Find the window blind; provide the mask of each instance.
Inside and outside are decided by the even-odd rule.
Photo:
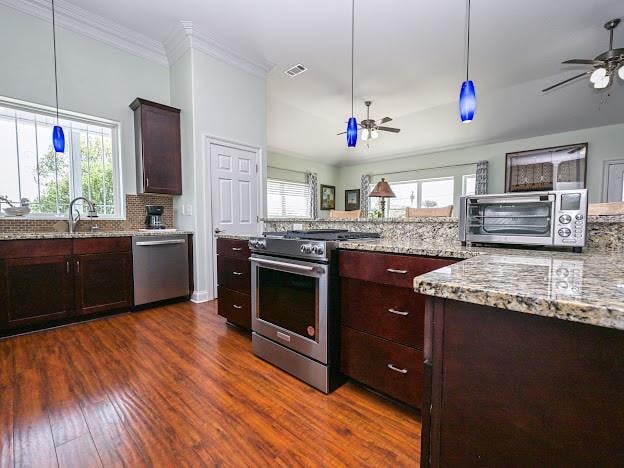
[[[267,216],[270,218],[310,218],[309,188],[307,184],[282,180],[267,179]]]

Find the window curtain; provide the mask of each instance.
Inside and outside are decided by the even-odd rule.
[[[309,209],[310,215],[312,219],[318,219],[318,175],[315,173],[307,173],[306,176],[308,186],[309,196]]]
[[[488,193],[488,161],[478,161],[476,171],[475,194],[479,195]]]
[[[369,195],[371,190],[370,188],[372,177],[366,174],[361,176],[361,192],[360,201],[361,217],[365,218],[369,216],[370,206],[370,200]]]

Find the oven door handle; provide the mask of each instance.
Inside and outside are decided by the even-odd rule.
[[[271,260],[261,259],[251,257],[253,258],[248,259],[252,262],[256,262],[261,265],[274,266],[276,267],[287,268],[291,270],[295,270],[305,272],[315,272],[316,268],[309,266],[288,263]]]
[[[468,205],[471,206],[487,203],[509,204],[532,203],[552,203],[555,199],[553,195],[547,195],[547,199],[545,200],[535,196],[521,196],[505,198],[498,198],[494,197],[490,198],[487,197],[483,198],[468,198]]]

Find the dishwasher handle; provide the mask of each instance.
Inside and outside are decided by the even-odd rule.
[[[144,241],[139,241],[135,243],[135,245],[140,246],[153,246],[166,245],[179,244],[183,244],[187,243],[185,239],[171,239],[170,240],[166,240]]]

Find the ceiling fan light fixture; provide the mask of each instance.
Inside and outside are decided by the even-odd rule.
[[[598,68],[591,74],[590,78],[590,82],[595,84],[596,83],[603,80],[603,79],[607,74],[607,70],[604,68]]]
[[[379,133],[377,129],[373,129],[370,133],[372,139],[377,139],[379,137]]]
[[[606,75],[598,80],[599,81],[594,82],[594,88],[597,89],[603,89],[607,88],[610,84],[611,80],[611,76],[610,75]]]
[[[618,75],[620,79],[624,80],[624,65],[621,65],[618,71]]]
[[[362,131],[362,140],[365,141],[369,139],[370,133],[368,129],[364,128]]]

